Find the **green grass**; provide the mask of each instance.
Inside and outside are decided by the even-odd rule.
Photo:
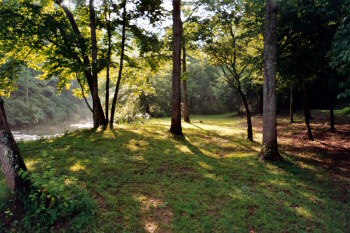
[[[245,118],[233,118],[228,115],[195,117],[192,124],[183,124],[186,138],[177,138],[168,133],[170,119],[154,119],[142,124],[118,126],[115,131],[78,131],[57,139],[20,143],[22,154],[31,172],[37,174],[41,174],[48,169],[55,168],[55,177],[64,177],[66,184],[73,183],[82,189],[86,190],[99,202],[95,219],[91,224],[92,232],[145,232],[155,230],[159,232],[324,232],[347,232],[349,228],[349,202],[345,203],[337,199],[338,193],[326,173],[311,166],[300,167],[288,156],[286,162],[277,165],[259,163],[257,156],[260,147],[259,143],[251,143],[245,140],[245,129],[237,127]]]

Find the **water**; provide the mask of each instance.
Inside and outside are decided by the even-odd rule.
[[[37,126],[30,128],[23,129],[17,130],[12,131],[14,137],[16,141],[33,141],[38,140],[44,138],[52,138],[61,136],[65,133],[71,131],[73,131],[79,129],[86,129],[94,127],[92,122],[83,122],[85,123],[80,123],[67,125],[43,126]]]

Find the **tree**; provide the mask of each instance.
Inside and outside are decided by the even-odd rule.
[[[71,9],[61,0],[43,1],[39,3],[32,1],[19,2],[18,4],[2,3],[4,7],[0,9],[0,17],[5,26],[1,30],[0,35],[4,42],[8,40],[7,30],[12,32],[11,43],[24,36],[29,38],[26,47],[30,54],[36,53],[38,55],[33,60],[26,57],[22,58],[22,63],[31,63],[34,67],[43,71],[44,78],[60,77],[62,83],[69,83],[76,78],[81,86],[83,97],[87,86],[92,98],[92,109],[95,129],[100,126],[107,127],[108,108],[105,114],[101,103],[98,88],[99,75],[105,68],[109,69],[111,64],[112,50],[111,42],[120,40],[116,36],[112,38],[114,33],[109,34],[107,40],[101,40],[100,36],[103,32],[103,27],[108,28],[107,32],[111,32],[111,27],[118,28],[114,25],[124,25],[122,30],[128,27],[133,37],[131,43],[141,53],[153,48],[148,38],[155,38],[154,34],[149,33],[139,28],[135,23],[126,25],[125,17],[126,13],[120,14],[120,4],[111,3],[106,1],[96,3],[92,0],[88,2],[80,1],[75,2],[75,7]],[[128,17],[135,20],[139,18],[147,19],[152,23],[156,22],[161,14],[161,1],[157,0],[130,2],[131,7]],[[103,16],[101,9],[110,8],[104,11],[112,12],[109,17]],[[106,96],[109,97],[109,82],[106,81]],[[126,11],[126,1],[122,1],[122,10]],[[119,88],[116,84],[115,97],[116,102]],[[120,71],[120,81],[123,65],[121,61],[119,65]],[[103,51],[103,46],[106,41],[107,51]],[[122,62],[127,55],[120,54]],[[106,99],[106,108],[110,107]],[[124,50],[122,42],[120,51]],[[119,15],[124,15],[122,21]],[[88,18],[85,13],[89,11]],[[137,39],[141,42],[134,43]],[[13,50],[18,49],[15,45]],[[40,61],[36,60],[40,56]],[[9,20],[12,16],[13,20]]]
[[[23,193],[29,190],[30,186],[29,180],[25,180],[21,174],[22,171],[27,171],[27,168],[21,156],[20,151],[9,127],[4,107],[4,102],[1,96],[0,98],[0,159],[1,169],[6,179],[8,187],[12,192],[16,194]]]
[[[313,90],[315,85],[319,85],[324,86],[325,92],[324,96],[328,99],[330,114],[330,129],[334,129],[333,101],[336,91],[333,87],[332,83],[338,82],[333,68],[329,66],[330,60],[327,54],[331,49],[333,37],[339,24],[340,7],[341,5],[339,1],[321,0],[315,0],[309,1],[300,0],[296,1],[286,1],[281,7],[281,15],[279,19],[278,46],[279,44],[279,65],[278,70],[282,77],[287,77],[293,87],[294,91],[298,90],[304,111],[304,117],[309,139],[313,140],[310,122],[311,118],[310,115],[309,92]]]
[[[221,9],[214,6],[216,14],[212,19],[210,24],[212,33],[211,37],[206,41],[205,51],[209,54],[211,62],[216,65],[221,67],[225,81],[235,89],[236,89],[240,96],[245,110],[247,123],[247,139],[253,142],[253,134],[251,117],[251,113],[247,98],[243,88],[242,81],[244,79],[251,78],[253,71],[254,56],[257,51],[250,43],[254,39],[246,35],[244,29],[241,24],[242,17],[239,10],[243,5],[236,4],[231,10],[232,6]]]
[[[265,33],[264,36],[264,78],[263,101],[263,139],[262,146],[260,154],[260,160],[265,161],[278,161],[283,160],[278,150],[277,138],[276,117],[276,76],[277,48],[276,44],[277,30],[277,6],[278,8],[277,0],[267,0],[266,5]]]
[[[172,88],[172,112],[170,132],[176,135],[183,135],[182,131],[181,120],[181,17],[180,13],[181,13],[180,7],[181,3],[181,0],[173,0],[173,65]]]
[[[119,90],[122,77],[123,68],[125,51],[125,47],[126,35],[125,36],[126,30],[126,23],[127,25],[126,18],[126,0],[123,0],[122,5],[123,12],[122,13],[122,35],[121,48],[121,52],[120,59],[119,68],[116,86],[115,91],[113,98],[111,111],[110,128],[111,129],[113,129],[113,125],[114,117],[118,95]]]

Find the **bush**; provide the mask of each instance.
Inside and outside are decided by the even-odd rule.
[[[22,207],[20,211],[16,207],[14,199],[9,199],[0,206],[0,219],[2,219],[2,223],[0,223],[0,229],[8,229],[3,232],[33,232],[37,233],[54,231],[75,232],[85,232],[92,228],[92,224],[97,204],[87,191],[74,184],[67,185],[65,182],[66,176],[54,177],[55,169],[51,169],[41,174],[31,174],[31,180],[33,183],[32,191],[27,195],[20,196]],[[22,176],[27,176],[27,173],[23,173]]]

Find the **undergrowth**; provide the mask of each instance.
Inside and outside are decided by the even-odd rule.
[[[31,178],[32,186],[28,194],[23,194],[16,198],[9,193],[3,195],[0,207],[0,232],[23,232],[44,233],[54,231],[75,232],[84,232],[93,229],[92,224],[97,206],[95,201],[87,191],[78,186],[66,176],[55,177],[56,169],[48,167],[42,174],[34,173],[30,174],[23,172],[21,175],[27,179]]]

